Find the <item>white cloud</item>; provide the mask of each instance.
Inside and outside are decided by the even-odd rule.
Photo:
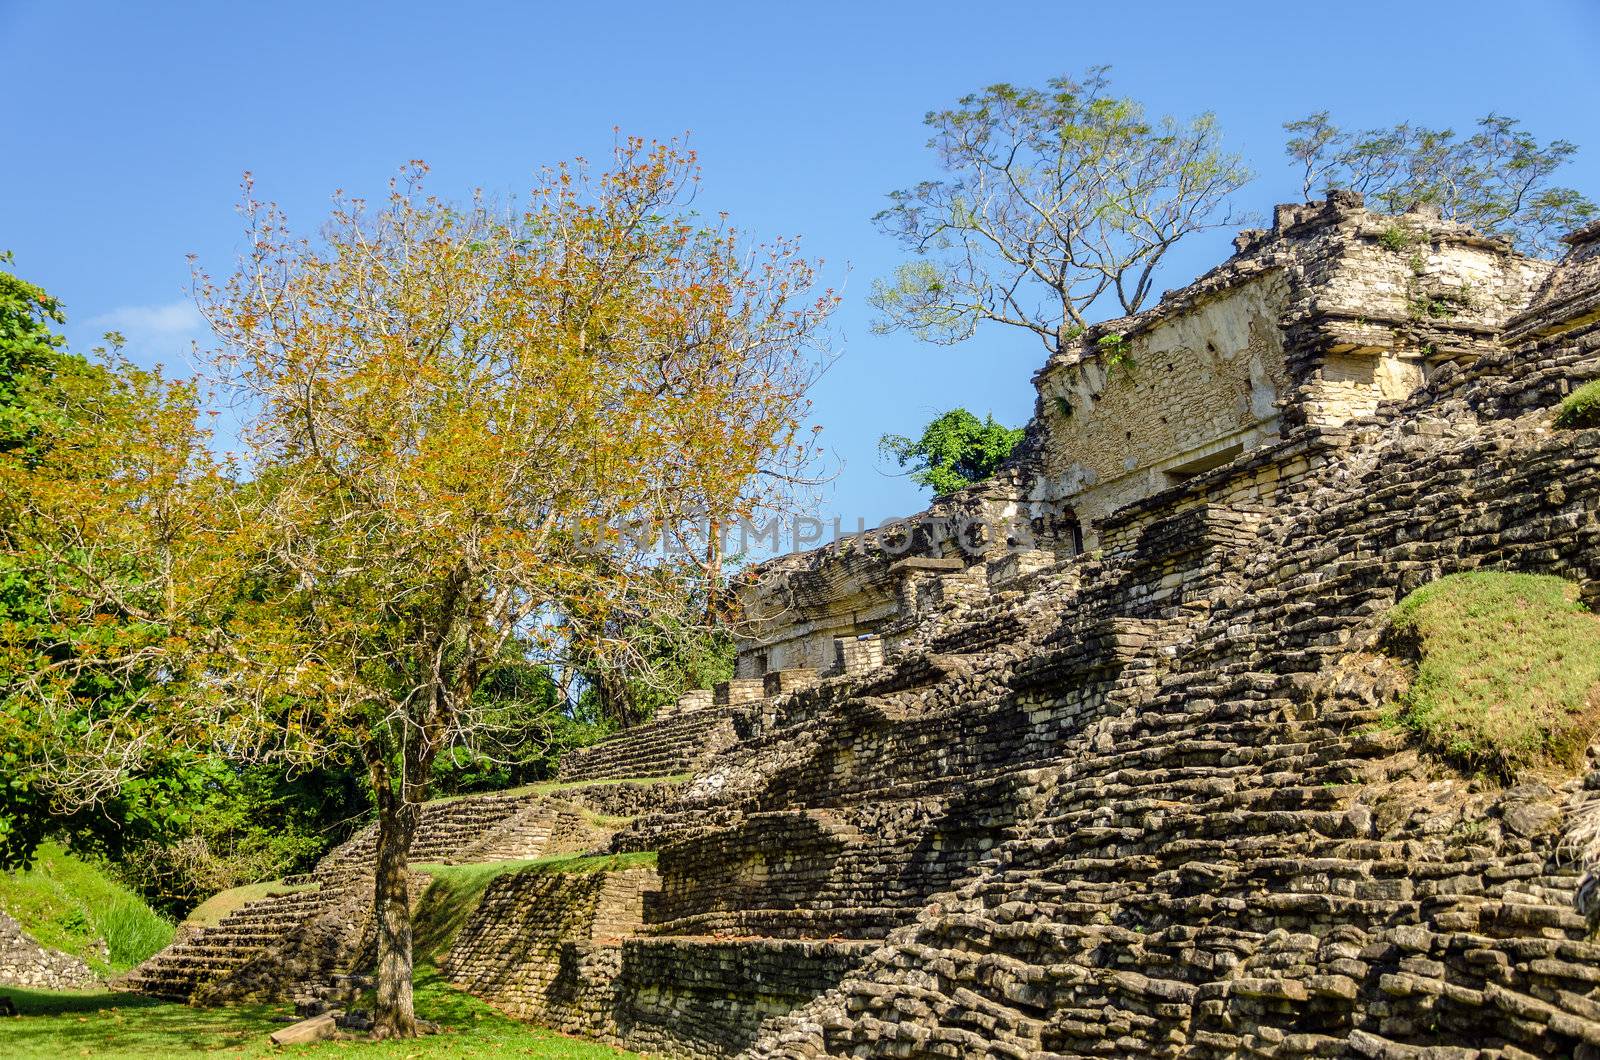
[[[118,331],[127,336],[130,346],[135,346],[142,341],[167,343],[197,337],[206,329],[205,321],[192,303],[185,300],[161,305],[122,307],[91,318],[83,325],[97,336],[108,331]]]

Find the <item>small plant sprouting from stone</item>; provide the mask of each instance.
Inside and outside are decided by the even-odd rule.
[[[1116,369],[1125,368],[1130,371],[1134,368],[1131,343],[1120,333],[1112,333],[1101,337],[1095,342],[1108,378]]]
[[[1572,392],[1560,404],[1555,421],[1555,426],[1560,429],[1573,430],[1600,427],[1600,380],[1594,380]]]
[[[1398,252],[1404,251],[1426,242],[1427,237],[1422,233],[1404,225],[1396,223],[1388,226],[1381,232],[1378,238],[1379,243],[1387,249]]]
[[[1449,319],[1458,316],[1461,312],[1475,309],[1478,303],[1474,289],[1470,283],[1464,283],[1454,289],[1427,296],[1413,297],[1410,304],[1412,315],[1419,318],[1438,319]]]
[[[1074,413],[1074,409],[1071,403],[1065,396],[1057,395],[1054,399],[1056,409],[1063,418],[1070,419]]]
[[[1447,319],[1456,316],[1458,312],[1457,307],[1448,299],[1434,298],[1415,298],[1410,305],[1414,316],[1435,319]]]

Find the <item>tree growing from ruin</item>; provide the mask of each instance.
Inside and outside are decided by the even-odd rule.
[[[477,687],[513,646],[531,662],[603,661],[611,644],[586,638],[615,613],[650,614],[680,606],[685,594],[656,575],[662,539],[687,555],[706,555],[705,529],[753,513],[816,448],[797,431],[831,294],[813,292],[813,268],[789,241],[752,248],[724,224],[702,222],[685,210],[697,180],[693,156],[675,146],[626,141],[600,176],[581,163],[545,172],[522,210],[497,209],[480,198],[459,206],[426,194],[421,164],[409,165],[378,205],[339,196],[317,240],[292,237],[280,211],[245,192],[248,245],[236,272],[219,282],[197,273],[198,301],[223,343],[217,362],[255,414],[245,438],[252,474],[249,540],[236,550],[258,602],[235,612],[211,657],[211,693],[241,755],[274,755],[308,763],[352,753],[364,761],[377,803],[378,846],[374,906],[378,945],[377,1035],[415,1034],[407,859],[436,760],[481,724]]]
[[[1507,236],[1524,252],[1547,255],[1558,248],[1558,238],[1597,216],[1597,207],[1574,189],[1552,183],[1553,175],[1577,152],[1577,146],[1561,138],[1544,145],[1517,120],[1493,112],[1478,120],[1476,132],[1464,138],[1451,128],[1435,129],[1406,121],[1387,128],[1352,130],[1334,125],[1327,110],[1287,123],[1286,153],[1302,172],[1302,192],[1308,200],[1326,187],[1360,191],[1374,208],[1398,214],[1418,205],[1436,206],[1443,217],[1471,226],[1481,232]]]
[[[891,193],[891,205],[875,217],[880,229],[896,238],[914,257],[874,286],[872,301],[882,314],[879,330],[907,329],[920,338],[947,344],[967,339],[982,320],[1029,330],[1053,353],[1086,328],[1090,307],[1110,296],[1128,313],[1136,312],[1150,295],[1157,269],[1170,248],[1191,233],[1233,222],[1227,200],[1252,177],[1238,156],[1223,151],[1215,116],[1148,118],[1139,102],[1112,94],[1107,69],[1100,66],[1081,79],[1058,77],[1041,89],[999,84],[962,98],[954,108],[930,112],[923,122],[933,132],[929,144],[946,176]]]
[[[909,477],[918,484],[930,488],[936,497],[946,495],[991,476],[1022,440],[1025,432],[1023,428],[1008,428],[994,420],[991,413],[981,420],[965,408],[956,408],[936,416],[916,439],[901,435],[885,434],[879,440],[879,453],[896,461],[901,468],[910,468]]]

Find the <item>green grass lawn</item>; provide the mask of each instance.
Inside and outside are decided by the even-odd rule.
[[[414,1040],[392,1042],[334,1041],[284,1048],[273,1046],[266,1036],[286,1023],[273,1017],[293,1014],[289,1006],[245,1005],[206,1009],[111,992],[44,992],[0,988],[0,995],[12,997],[23,1014],[15,1019],[0,1018],[0,1056],[10,1060],[82,1058],[156,1058],[211,1053],[234,1056],[313,1055],[331,1060],[340,1057],[533,1057],[554,1060],[594,1060],[638,1055],[595,1043],[570,1038],[508,1019],[480,1001],[445,984],[431,967],[420,967],[416,998],[418,1015],[444,1025],[445,1033]]]
[[[94,862],[78,857],[54,841],[41,844],[31,868],[20,872],[0,872],[0,908],[20,922],[27,933],[42,945],[82,958],[99,972],[119,972],[136,965],[171,942],[175,927],[156,914],[139,896],[106,875]],[[110,961],[102,960],[96,943],[103,939]]]

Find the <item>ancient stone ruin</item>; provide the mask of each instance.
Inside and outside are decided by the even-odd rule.
[[[83,961],[76,957],[41,945],[27,935],[18,920],[0,912],[0,987],[10,986],[50,990],[68,990],[89,988],[100,984],[100,977]]]
[[[1600,1057],[1600,944],[1591,938],[1585,870],[1600,770],[1497,787],[1421,755],[1405,729],[1381,724],[1403,678],[1382,647],[1388,613],[1407,592],[1450,573],[1490,568],[1561,576],[1600,605],[1600,430],[1553,428],[1561,398],[1600,373],[1600,225],[1578,233],[1557,267],[1424,213],[1376,216],[1349,193],[1325,201],[1279,208],[1272,230],[1241,233],[1235,256],[1143,314],[1099,325],[1034,375],[1039,401],[1023,447],[1005,472],[897,525],[763,565],[741,587],[753,629],[733,681],[564,762],[559,787],[433,804],[425,814],[416,861],[495,861],[567,851],[658,852],[655,867],[596,873],[508,872],[492,881],[441,963],[448,978],[513,1015],[664,1056],[1339,1056],[1452,1058]],[[332,854],[311,877],[175,944],[130,977],[139,990],[198,1000],[287,995],[360,969],[369,949],[370,833]]]

